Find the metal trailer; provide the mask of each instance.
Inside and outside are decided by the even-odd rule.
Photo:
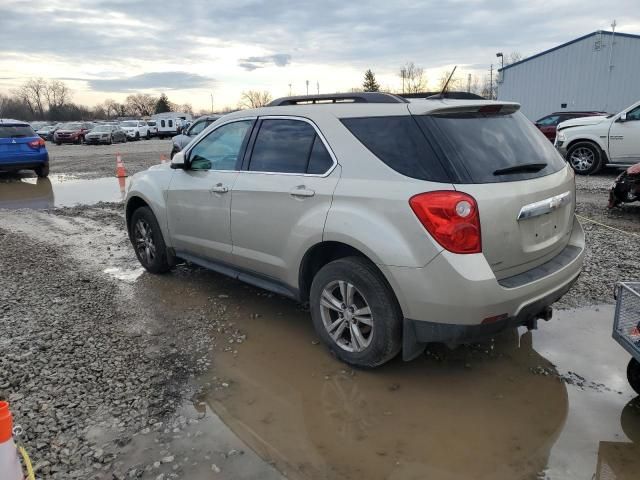
[[[615,288],[616,307],[615,312],[613,330],[613,337],[632,357],[627,368],[627,378],[632,388],[640,395],[640,282],[619,282]]]

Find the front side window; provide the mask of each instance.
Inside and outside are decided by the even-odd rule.
[[[192,149],[189,154],[190,169],[195,170],[235,170],[239,157],[243,150],[245,139],[253,124],[253,120],[244,120],[223,125],[211,132]]]
[[[191,136],[195,136],[202,132],[207,125],[205,121],[201,121],[194,124],[189,131],[188,135]]]
[[[264,119],[255,141],[249,166],[250,171],[283,173],[312,174],[323,174],[332,166],[333,162],[327,150],[312,125],[304,121],[285,119]]]
[[[540,126],[554,126],[558,124],[560,120],[560,116],[558,115],[550,115],[539,120],[537,123]]]
[[[640,120],[640,106],[628,112],[626,117],[627,121],[631,121]]]

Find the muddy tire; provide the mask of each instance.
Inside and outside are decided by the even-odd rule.
[[[401,348],[402,314],[395,296],[381,274],[372,263],[362,257],[346,257],[329,263],[319,270],[313,280],[310,293],[310,308],[314,326],[317,333],[336,357],[345,362],[358,367],[370,368],[382,365],[397,355]]]
[[[41,166],[34,169],[35,172],[38,178],[44,178],[48,177],[49,173],[49,163],[42,165]]]
[[[627,378],[631,386],[636,393],[640,396],[640,363],[636,360],[632,358],[629,363],[627,369]]]
[[[153,213],[149,207],[140,207],[133,212],[129,226],[129,237],[137,257],[143,267],[148,271],[152,273],[163,273],[169,271],[171,267],[168,261],[167,250],[159,225]]]
[[[574,170],[576,174],[585,175],[591,175],[597,173],[602,167],[602,153],[599,147],[590,142],[578,142],[570,147],[567,153],[566,159],[570,165]]]

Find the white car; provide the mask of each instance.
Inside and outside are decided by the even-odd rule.
[[[150,128],[145,121],[135,120],[130,120],[128,121],[124,121],[120,123],[120,127],[124,130],[126,134],[128,139],[133,140],[138,140],[142,138],[150,139],[152,134]]]
[[[566,159],[576,173],[584,175],[594,174],[604,166],[629,166],[640,162],[640,101],[614,115],[583,117],[562,122],[558,125],[555,146]]]

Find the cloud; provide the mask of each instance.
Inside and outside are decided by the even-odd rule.
[[[271,63],[279,67],[283,67],[291,63],[291,55],[289,54],[278,53],[278,54],[263,56],[253,56],[239,60],[239,66],[249,71],[251,71]]]
[[[211,78],[191,73],[175,71],[169,72],[152,72],[129,77],[106,79],[85,79],[92,90],[111,92],[123,92],[143,90],[147,89],[162,90],[182,90],[208,87],[215,81]]]

